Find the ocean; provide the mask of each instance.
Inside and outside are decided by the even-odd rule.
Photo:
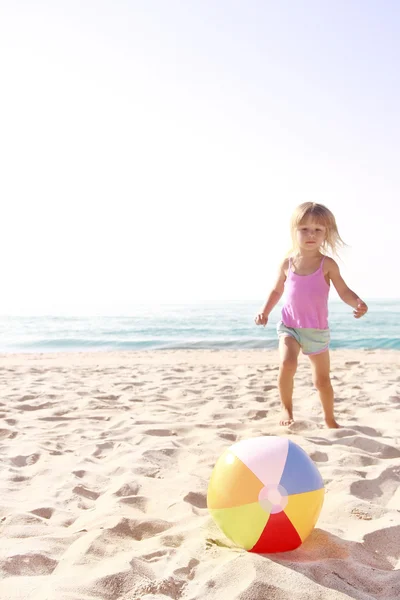
[[[280,317],[280,307],[275,308],[266,327],[257,327],[254,323],[254,318],[261,305],[255,303],[237,304],[145,306],[134,307],[130,316],[73,316],[0,317],[0,352],[45,352],[180,349],[277,349],[276,325]],[[331,331],[331,348],[374,349],[400,349],[400,300],[368,301],[369,311],[366,316],[358,320],[354,318],[350,307],[339,301],[329,302],[329,319]]]

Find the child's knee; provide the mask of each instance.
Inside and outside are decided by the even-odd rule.
[[[285,357],[285,358],[281,360],[280,367],[281,372],[288,374],[290,373],[293,374],[296,372],[297,366],[297,358],[287,357]]]
[[[319,376],[314,379],[314,384],[317,390],[320,391],[327,390],[332,387],[331,384],[331,380],[329,375],[325,375],[323,376]]]

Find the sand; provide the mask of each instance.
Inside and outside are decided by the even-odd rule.
[[[167,599],[214,600],[399,599],[400,587],[400,353],[388,351],[333,351],[332,370],[340,430],[326,430],[306,357],[300,360],[294,399],[296,422],[289,427],[279,427],[279,402],[276,384],[278,357],[275,351],[173,351],[169,352],[8,355],[0,356],[0,599],[5,600],[163,600]],[[213,522],[206,508],[206,492],[211,471],[220,454],[235,441],[261,435],[286,435],[306,450],[319,468],[326,487],[325,502],[315,530],[297,551],[274,555],[255,555],[234,547]]]

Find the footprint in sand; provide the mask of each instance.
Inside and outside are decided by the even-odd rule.
[[[27,394],[27,395],[22,396],[19,401],[22,402],[33,400],[34,400],[40,397],[36,395]]]
[[[82,485],[78,485],[80,486],[75,486],[72,491],[76,494],[85,498],[92,500],[97,500],[97,499],[100,495],[99,493],[91,490]]]
[[[171,598],[178,600],[182,597],[186,586],[186,582],[169,576],[168,578],[145,583],[136,590],[137,597],[145,600],[150,599],[154,596],[160,597]]]
[[[139,541],[153,537],[171,528],[173,524],[161,519],[144,519],[146,518],[138,519],[134,519],[122,518],[116,526],[108,530],[110,533],[127,538],[132,538]]]
[[[373,437],[381,437],[382,433],[375,429],[371,427],[365,426],[360,426],[356,425],[352,427],[353,430],[363,434],[363,435]]]
[[[127,483],[121,486],[114,494],[118,497],[123,497],[132,496],[137,495],[140,489],[140,485],[136,482],[132,482],[134,483]]]
[[[11,458],[11,461],[15,466],[20,467],[30,466],[34,464],[38,461],[40,457],[40,453],[35,453],[30,455],[24,456],[21,455]]]
[[[252,410],[247,413],[247,417],[250,419],[257,420],[265,419],[267,417],[268,413],[268,411],[266,410],[258,410],[256,411]]]
[[[111,599],[128,598],[131,600],[144,600],[145,596],[141,593],[142,585],[137,583],[137,573],[140,573],[140,580],[148,581],[152,574],[146,571],[143,567],[139,569],[136,564],[133,565],[137,568],[131,568],[126,566],[120,571],[115,571],[110,574],[101,573],[96,579],[85,586],[85,598],[95,598],[111,600]],[[81,593],[74,597],[77,598],[83,598]],[[93,553],[98,555],[98,550]],[[46,599],[51,597],[46,595]]]
[[[20,410],[25,411],[33,411],[42,410],[53,407],[55,403],[49,402],[47,402],[39,405],[37,405],[23,404],[20,408]]]
[[[174,534],[176,535],[169,535],[163,536],[161,540],[161,544],[169,548],[176,548],[180,547],[183,543],[185,538],[184,536],[179,534]]]
[[[179,568],[173,571],[173,574],[180,578],[189,580],[193,580],[195,575],[195,568],[200,564],[199,560],[195,559],[191,559],[186,567]]]
[[[152,462],[161,467],[161,465],[171,467],[171,462],[169,459],[175,456],[180,451],[175,448],[164,448],[159,450],[151,450],[143,452],[143,458]]]
[[[170,554],[170,550],[166,549],[162,549],[164,550],[159,550],[146,555],[144,555],[140,556],[140,560],[143,560],[147,562],[156,562],[168,555]]]
[[[239,395],[237,394],[229,394],[225,395],[221,395],[220,398],[221,400],[225,400],[229,402],[235,401],[239,400]]]
[[[165,437],[168,436],[177,436],[176,432],[166,429],[152,429],[144,431],[144,434],[148,435]]]
[[[327,454],[323,452],[316,451],[310,454],[310,458],[315,462],[328,462],[329,458]]]
[[[189,503],[197,508],[201,508],[202,509],[207,508],[207,503],[205,494],[198,492],[190,492],[184,497],[184,501]]]
[[[384,470],[378,478],[374,479],[370,479],[360,480],[352,483],[350,489],[352,494],[363,500],[375,500],[379,499],[379,504],[388,504],[400,485],[400,467],[391,467]]]
[[[54,422],[58,421],[59,422],[71,421],[80,419],[80,417],[74,417],[54,416],[50,416],[48,417],[38,417],[41,421]],[[62,427],[61,423],[60,424]]]
[[[97,444],[96,446],[96,450],[93,454],[94,457],[99,458],[104,458],[105,456],[106,455],[102,452],[105,450],[109,450],[114,448],[114,444],[111,442],[103,442],[105,443]]]
[[[36,515],[45,519],[50,519],[54,512],[54,509],[49,507],[43,507],[41,508],[35,509],[31,511],[30,512],[35,515]]]
[[[230,442],[234,442],[236,441],[238,436],[234,433],[230,432],[221,432],[217,435],[221,438],[226,440]]]
[[[400,457],[400,450],[392,446],[382,443],[370,438],[366,438],[359,436],[349,436],[349,437],[336,440],[333,443],[349,446],[377,456],[382,459],[391,459]]]
[[[139,510],[144,513],[147,512],[147,509],[150,501],[148,497],[142,496],[127,496],[119,499],[119,502],[130,506]]]
[[[298,420],[288,425],[288,429],[293,432],[303,432],[312,431],[319,428],[316,424],[310,421],[302,420]]]
[[[217,387],[217,392],[219,393],[223,392],[227,393],[226,392],[232,393],[235,391],[233,387],[230,385],[225,385],[218,388]],[[219,377],[218,378],[219,380]]]
[[[139,475],[153,479],[154,478],[159,478],[161,469],[159,467],[153,466],[149,466],[145,465],[147,466],[139,466],[134,469],[134,472]]]
[[[31,478],[27,477],[21,475],[17,475],[17,476],[12,477],[11,476],[10,481],[17,483],[21,483],[30,479]]]
[[[239,422],[226,422],[217,425],[218,428],[224,428],[228,430],[233,430],[242,429],[247,427],[247,424]],[[221,415],[222,417],[225,415]]]
[[[84,470],[77,470],[72,472],[75,476],[80,478],[84,477],[84,476],[86,473],[86,471]]]
[[[356,454],[353,452],[341,456],[338,460],[338,465],[342,467],[346,467],[352,470],[358,468],[362,468],[378,464],[380,460],[376,458],[369,455],[361,454]]]
[[[11,576],[25,576],[50,575],[54,570],[58,564],[58,561],[42,554],[18,554],[1,561],[0,566],[1,570]]]
[[[6,429],[0,429],[0,440],[5,439],[14,439],[18,434],[17,432]]]

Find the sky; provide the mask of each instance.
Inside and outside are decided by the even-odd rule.
[[[0,176],[2,280],[0,314],[130,313],[136,304],[232,302],[264,302],[289,244],[289,223],[292,210],[304,200],[325,203],[335,215],[341,236],[349,244],[338,263],[346,283],[362,298],[400,298],[398,246],[400,205],[400,5],[397,1],[345,0],[252,1],[244,0],[48,0],[0,1]]]

